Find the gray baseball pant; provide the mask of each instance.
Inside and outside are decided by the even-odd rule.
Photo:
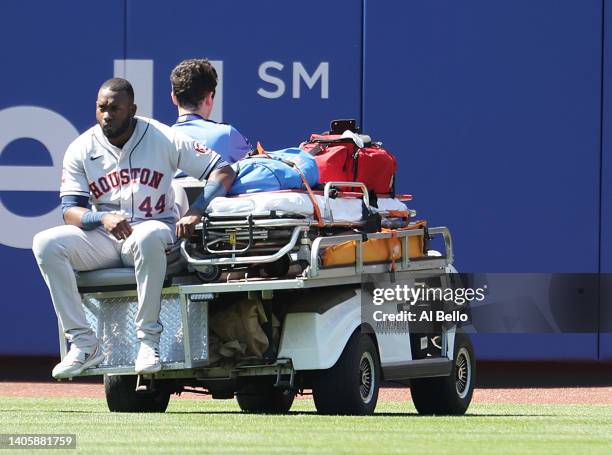
[[[87,231],[72,225],[65,225],[52,228],[36,234],[33,241],[33,251],[44,279],[49,289],[57,316],[68,340],[83,349],[97,344],[96,336],[87,322],[84,310],[78,290],[74,271],[88,271],[97,269],[121,267],[134,267],[137,284],[138,298],[138,308],[135,319],[138,338],[159,340],[162,329],[159,319],[161,300],[161,293],[166,270],[166,251],[175,241],[175,224],[154,220],[132,223],[133,232],[127,239],[119,241],[102,227]]]

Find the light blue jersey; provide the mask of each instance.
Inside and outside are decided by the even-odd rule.
[[[249,142],[240,132],[230,125],[218,123],[211,120],[207,120],[196,114],[186,114],[179,117],[173,127],[221,155],[224,160],[229,163],[233,163],[244,157],[251,149]]]

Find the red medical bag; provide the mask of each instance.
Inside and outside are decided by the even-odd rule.
[[[321,134],[312,134],[309,142],[303,144],[302,148],[314,155],[319,171],[319,183],[324,184],[330,181],[352,181],[364,183],[368,189],[380,194],[394,193],[394,178],[397,166],[395,157],[380,145],[374,142],[366,143],[363,148],[358,147],[351,138],[343,138],[339,135]]]

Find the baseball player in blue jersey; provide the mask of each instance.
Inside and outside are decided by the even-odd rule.
[[[51,374],[56,378],[71,377],[103,362],[103,355],[96,337],[85,317],[74,272],[126,266],[134,266],[138,293],[138,308],[135,321],[140,345],[135,364],[137,373],[153,373],[160,370],[159,340],[162,329],[159,319],[161,294],[166,270],[166,252],[178,238],[191,236],[207,205],[216,195],[224,195],[235,179],[234,171],[216,152],[174,129],[153,120],[135,116],[134,92],[129,82],[115,77],[105,82],[99,89],[96,105],[96,125],[81,135],[69,145],[64,158],[60,194],[65,224],[39,233],[34,237],[33,250],[43,277],[49,289],[58,318],[71,345],[68,353]],[[204,190],[185,215],[179,219],[170,182],[179,168],[193,177],[208,181]]]
[[[215,91],[217,84],[217,72],[207,59],[192,59],[182,61],[172,71],[170,76],[172,87],[171,95],[173,103],[177,106],[179,117],[173,127],[219,153],[227,162],[232,163],[244,157],[251,149],[249,142],[231,125],[217,123],[209,119],[213,107]]]

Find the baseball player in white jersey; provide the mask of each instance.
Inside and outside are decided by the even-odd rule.
[[[158,347],[162,327],[159,321],[161,293],[166,270],[166,252],[178,238],[191,235],[207,204],[217,194],[224,194],[234,181],[234,171],[218,154],[177,131],[154,120],[135,116],[136,109],[132,87],[127,80],[116,78],[105,82],[98,92],[96,115],[97,124],[78,137],[66,150],[60,191],[65,224],[39,233],[34,237],[33,250],[42,274],[49,289],[56,312],[71,346],[65,358],[52,371],[55,378],[71,377],[101,363],[103,359],[98,340],[87,322],[78,291],[74,272],[126,266],[134,266],[138,293],[138,308],[135,321],[140,345],[135,367],[138,373],[152,373],[161,370]],[[203,193],[182,219],[178,219],[171,182],[178,168],[192,176],[208,182]]]

